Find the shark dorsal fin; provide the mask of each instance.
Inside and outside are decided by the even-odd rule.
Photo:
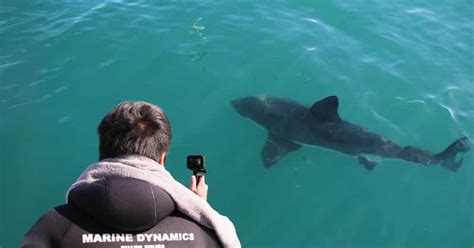
[[[337,122],[341,120],[338,113],[338,108],[339,102],[337,96],[330,96],[318,101],[311,106],[309,110],[311,115],[311,118],[321,122]]]

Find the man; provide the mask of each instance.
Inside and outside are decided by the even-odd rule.
[[[232,222],[228,218],[218,213],[206,202],[208,187],[203,176],[198,180],[192,175],[190,190],[174,180],[164,166],[171,141],[171,128],[167,117],[159,107],[145,102],[125,102],[120,104],[103,118],[98,128],[100,139],[100,161],[89,166],[69,190],[67,196],[67,204],[51,209],[28,231],[20,247],[142,247],[165,248],[176,247],[241,247]]]

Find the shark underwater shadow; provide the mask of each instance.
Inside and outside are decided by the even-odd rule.
[[[303,145],[309,145],[323,147],[356,157],[359,163],[369,171],[375,168],[377,163],[368,159],[365,155],[376,155],[381,157],[399,159],[424,165],[439,165],[451,171],[456,171],[462,166],[463,158],[456,160],[456,154],[470,151],[469,139],[465,136],[458,139],[441,152],[435,153],[419,148],[411,146],[402,146],[380,135],[370,132],[365,128],[341,119],[338,113],[339,99],[335,96],[330,96],[316,102],[312,106],[308,107],[292,100],[265,96],[252,96],[235,99],[231,103],[235,110],[241,115],[253,121],[267,129],[268,135],[261,153],[263,165],[267,168],[271,167],[287,154],[298,149]]]

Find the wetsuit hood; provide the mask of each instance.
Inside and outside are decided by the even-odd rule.
[[[167,217],[175,210],[175,204],[168,194],[158,187],[147,182],[138,179],[119,177],[106,177],[91,184],[83,185],[73,189],[69,194],[68,201],[72,206],[96,219],[99,223],[119,231],[137,232],[146,230],[154,226]]]

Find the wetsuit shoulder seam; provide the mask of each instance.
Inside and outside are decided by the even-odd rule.
[[[63,241],[66,235],[69,231],[72,225],[72,222],[71,221],[67,221],[69,222],[68,226],[64,232],[60,240],[60,243],[63,243]]]

